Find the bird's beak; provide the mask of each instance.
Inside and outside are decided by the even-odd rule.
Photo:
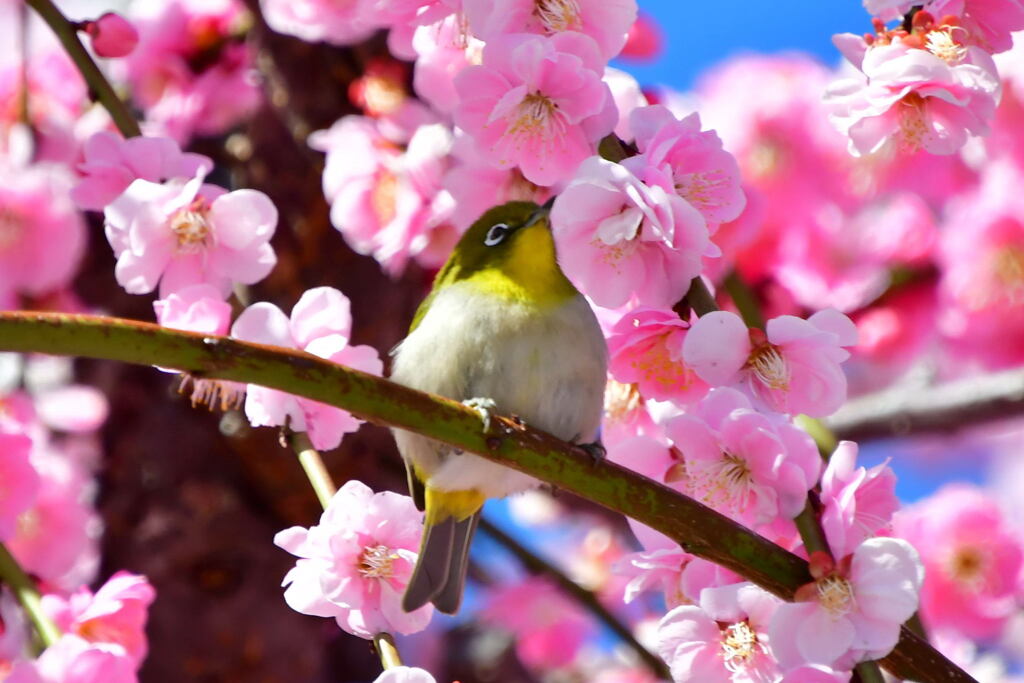
[[[542,220],[545,220],[549,215],[554,202],[554,197],[553,197],[535,211],[527,220],[521,228],[524,229],[532,226]]]

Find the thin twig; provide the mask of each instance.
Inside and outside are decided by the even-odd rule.
[[[680,544],[686,551],[735,571],[783,599],[792,599],[797,588],[811,580],[806,561],[696,501],[635,472],[607,461],[595,463],[591,455],[574,445],[501,416],[492,420],[492,434],[482,434],[477,412],[451,399],[420,392],[300,351],[169,329],[152,324],[108,317],[31,312],[0,312],[0,350],[70,355],[174,368],[198,376],[257,384],[343,408],[362,419],[415,432],[543,480],[654,528]],[[969,676],[905,627],[897,646],[882,662],[897,677],[921,681],[972,681]]]
[[[52,645],[61,637],[61,632],[53,622],[42,609],[39,593],[33,581],[24,571],[5,545],[0,542],[0,580],[8,586],[25,611],[34,628],[43,649]]]
[[[403,666],[402,661],[394,640],[391,634],[385,632],[375,635],[373,639],[373,643],[382,664],[383,670]]]
[[[79,40],[76,28],[50,0],[25,0],[51,28],[69,56],[75,64],[91,90],[109,113],[115,124],[125,137],[141,136],[141,131],[137,122],[125,103],[118,97],[113,88]]]
[[[698,316],[702,316],[710,312],[718,310],[714,297],[701,277],[697,276],[691,282],[690,287],[684,298]]]
[[[337,490],[324,463],[320,454],[313,446],[306,432],[289,431],[284,435],[289,445],[295,453],[322,507],[326,509]]]
[[[736,271],[730,271],[723,283],[724,288],[729,295],[744,321],[748,327],[764,329],[765,325],[764,317],[759,307],[756,295]]]
[[[479,528],[518,559],[529,572],[550,578],[559,588],[572,597],[632,649],[651,672],[662,679],[670,678],[669,672],[664,662],[640,643],[629,628],[624,625],[614,614],[603,605],[594,593],[581,586],[567,576],[558,568],[524,546],[512,536],[486,519],[481,519]]]

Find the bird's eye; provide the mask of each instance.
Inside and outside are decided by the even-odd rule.
[[[509,233],[510,231],[509,226],[504,223],[499,223],[490,227],[484,238],[484,244],[487,246],[494,246],[502,242]]]

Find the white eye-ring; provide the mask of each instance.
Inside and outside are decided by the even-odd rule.
[[[503,223],[499,223],[490,227],[484,238],[484,244],[487,246],[494,246],[502,242],[509,233],[510,232],[508,224]]]

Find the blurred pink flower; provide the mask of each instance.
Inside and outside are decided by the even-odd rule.
[[[137,667],[141,666],[148,648],[145,630],[148,608],[156,596],[155,591],[145,577],[120,571],[110,577],[94,595],[87,587],[81,587],[66,599],[52,594],[43,596],[42,601],[44,609],[60,630],[66,633],[72,633],[91,643],[120,645]]]
[[[486,42],[498,40],[510,34],[531,33],[548,36],[569,32],[583,33],[594,40],[605,63],[617,55],[626,43],[626,37],[637,16],[637,0],[463,0],[464,9],[474,34]]]
[[[893,538],[873,538],[866,541],[837,565],[814,556],[810,566],[815,581],[804,586],[797,593],[798,602],[781,604],[777,609],[769,627],[772,649],[780,665],[786,669],[808,664],[820,664],[848,668],[860,661],[882,658],[894,648],[899,638],[900,626],[916,612],[925,570],[916,550],[904,540]]]
[[[471,65],[479,65],[482,60],[483,42],[467,34],[464,15],[452,14],[439,23],[416,27],[412,40],[412,46],[417,56],[415,61],[413,87],[417,94],[434,108],[446,116],[451,116],[458,103],[458,97],[455,86],[455,78],[462,70]]]
[[[32,440],[24,434],[17,424],[2,417],[2,410],[0,410],[0,542],[8,542],[15,534],[19,515],[26,511],[34,502],[40,486],[39,476],[30,461],[30,452],[32,448]]]
[[[78,384],[53,387],[34,393],[34,404],[40,420],[52,429],[64,432],[81,434],[94,432],[102,426],[109,413],[109,405],[105,395],[96,387]]]
[[[751,394],[775,411],[792,414],[803,413],[813,417],[825,417],[835,412],[846,399],[847,382],[840,365],[850,354],[843,348],[857,344],[857,331],[850,318],[832,309],[825,309],[804,320],[787,314],[768,321],[765,332],[748,329],[737,314],[724,311],[711,312],[697,319],[688,333],[684,346],[684,360],[702,378],[713,386],[743,384]]]
[[[250,19],[243,3],[237,0],[150,0],[132,5],[134,21],[140,32],[139,46],[124,60],[133,99],[147,115],[142,127],[147,134],[166,135],[183,144],[194,135],[219,135],[252,113],[261,101],[261,93],[252,62],[251,48],[241,38]]]
[[[818,664],[809,664],[788,670],[777,683],[847,683],[851,677],[851,671],[836,671],[829,667]]]
[[[990,53],[997,53],[1011,49],[1013,42],[1012,33],[1024,29],[1024,4],[1019,0],[931,0],[927,5],[927,10],[937,17],[955,15],[959,17],[961,26],[966,30],[970,42],[978,45]]]
[[[690,600],[682,588],[682,576],[694,558],[677,546],[673,548],[663,548],[632,553],[621,558],[614,568],[615,573],[629,578],[624,590],[623,601],[628,604],[635,600],[642,592],[657,591],[662,594],[669,609],[680,605],[689,604]]]
[[[153,305],[159,325],[169,328],[216,335],[225,335],[230,328],[232,311],[230,303],[223,300],[222,292],[210,284],[201,283],[183,288],[170,294],[167,298],[155,301]]]
[[[1024,541],[1019,530],[1014,528],[987,492],[965,484],[949,484],[928,498],[908,507],[896,515],[894,522],[895,533],[911,542],[920,551],[926,571],[926,578],[921,597],[921,614],[927,627],[962,635],[974,639],[989,640],[997,638],[1011,616],[1019,610],[1021,572],[1024,567]]]
[[[44,651],[36,661],[21,660],[17,662],[4,683],[137,683],[134,662],[121,647],[90,643],[76,635],[66,634]]]
[[[232,326],[231,335],[242,340],[302,350],[325,359],[373,374],[381,374],[383,366],[375,348],[350,345],[351,319],[349,300],[338,290],[328,287],[320,287],[306,291],[293,308],[290,319],[273,304],[262,302],[250,306],[240,314]],[[337,447],[345,433],[355,432],[362,422],[346,411],[326,404],[255,385],[249,385],[245,405],[246,416],[254,426],[288,426],[291,430],[307,432],[314,447],[323,451]]]
[[[734,681],[769,681],[779,674],[778,667],[769,649],[768,622],[781,601],[749,582],[702,590],[699,606],[680,606],[670,611],[659,623],[657,638],[657,651],[669,665],[674,682],[727,683]]]
[[[480,611],[480,618],[513,634],[516,651],[521,661],[532,670],[556,669],[567,666],[574,661],[584,643],[594,632],[594,625],[586,613],[545,577],[535,576],[513,583],[501,585],[489,591],[486,604]]]
[[[605,68],[603,80],[608,86],[612,95],[618,115],[618,121],[613,131],[622,140],[631,141],[634,137],[630,121],[632,112],[649,104],[647,97],[634,77],[626,72],[609,66]]]
[[[940,290],[943,307],[939,328],[953,341],[957,352],[980,360],[989,367],[1013,366],[1024,362],[1024,218],[1024,196],[1020,193],[1021,172],[1014,164],[1004,161],[989,164],[977,189],[949,203],[945,227],[940,236],[939,263],[942,272]]]
[[[200,172],[192,180],[177,179],[161,184],[138,179],[105,209],[106,235],[118,260],[115,272],[118,281],[130,294],[150,293],[159,283],[161,299],[190,285],[207,283],[217,288],[223,298],[229,294],[233,283],[253,284],[266,277],[277,261],[270,242],[277,225],[277,209],[266,195],[254,190],[244,189],[227,192],[222,188],[202,183],[204,174]]]
[[[640,61],[652,61],[661,55],[663,51],[664,36],[660,27],[654,17],[640,10],[635,21],[628,31],[626,39],[619,56],[623,58]]]
[[[374,33],[381,25],[377,18],[373,2],[368,0],[340,3],[327,0],[260,0],[260,9],[269,27],[278,32],[295,36],[309,42],[323,41],[336,45],[350,45],[361,42]]]
[[[929,35],[943,34],[946,38],[929,39],[930,49],[918,49],[897,41],[887,45],[880,44],[869,47],[857,67],[863,72],[861,76],[834,82],[828,89],[826,99],[831,110],[831,119],[838,129],[849,137],[849,151],[856,156],[874,153],[890,140],[902,149],[913,151],[923,149],[934,154],[953,154],[965,144],[969,135],[986,135],[999,98],[1000,84],[995,65],[990,56],[979,48],[958,46],[947,31],[932,31]]]
[[[71,197],[80,208],[101,211],[130,186],[133,180],[140,179],[158,183],[177,178],[193,178],[199,173],[206,174],[213,169],[213,161],[205,156],[193,153],[183,153],[176,142],[168,138],[148,137],[137,137],[126,139],[108,131],[101,131],[91,136],[83,146],[84,161],[76,167],[84,175],[71,192]]]
[[[600,306],[615,308],[634,298],[639,305],[669,308],[679,301],[688,289],[690,281],[701,272],[701,256],[719,253],[710,241],[704,219],[694,207],[676,194],[670,177],[648,164],[643,156],[632,157],[619,164],[594,156],[583,162],[568,186],[556,199],[551,215],[551,223],[560,263],[567,276]]]
[[[896,476],[886,462],[869,469],[855,466],[858,448],[856,443],[849,441],[840,441],[830,458],[821,479],[821,501],[824,507],[821,516],[821,523],[831,550],[835,556],[844,557],[849,554],[866,539],[889,529],[893,513],[901,507],[895,492]]]
[[[139,41],[139,35],[134,25],[122,16],[114,12],[106,12],[94,21],[84,22],[84,30],[90,37],[93,50],[99,57],[114,58],[127,56],[134,50]]]
[[[477,142],[484,157],[499,169],[518,166],[527,180],[539,185],[551,185],[568,179],[582,161],[595,152],[598,141],[613,129],[617,121],[614,102],[608,87],[601,80],[604,64],[593,41],[580,33],[558,33],[549,38],[525,35],[511,35],[497,38],[484,47],[483,65],[467,67],[456,76],[455,84],[460,100],[454,113],[455,123]]]
[[[700,402],[692,413],[673,418],[665,424],[666,434],[682,454],[690,495],[719,511],[749,526],[768,525],[780,516],[791,519],[803,509],[808,491],[817,482],[821,467],[821,459],[812,440],[806,433],[787,422],[771,418],[754,410],[748,398],[738,391],[722,387],[714,390]]]
[[[350,480],[336,493],[322,515],[319,525],[309,528],[293,527],[275,534],[274,543],[300,559],[284,578],[285,600],[291,608],[304,614],[335,618],[340,628],[354,635],[368,639],[381,632],[408,634],[424,630],[434,613],[430,604],[408,614],[401,607],[402,595],[411,576],[420,543],[422,514],[417,510],[411,498],[390,492],[375,493],[359,481]]]
[[[18,295],[42,297],[68,285],[76,273],[86,247],[86,226],[81,216],[68,197],[72,179],[64,168],[55,164],[41,163],[19,168],[0,164],[0,309],[20,308]]]
[[[740,182],[740,172],[735,158],[722,148],[722,142],[713,130],[702,131],[699,114],[694,113],[680,120],[676,118],[668,108],[661,104],[635,109],[630,117],[630,127],[635,137],[638,150],[645,155],[652,166],[668,166],[674,190],[700,212],[707,222],[711,233],[719,224],[737,219],[747,203]]]
[[[681,320],[675,311],[640,307],[625,314],[613,328],[607,339],[609,351],[609,371],[620,383],[636,384],[643,397],[661,400],[671,400],[679,404],[695,403],[707,392],[708,386],[683,362],[682,349],[689,323]]]
[[[330,128],[310,135],[310,146],[328,154],[322,180],[324,193],[331,206],[331,222],[355,251],[373,256],[391,274],[401,273],[411,257],[429,267],[440,267],[460,233],[449,222],[454,203],[451,196],[442,186],[452,142],[450,131],[442,123],[418,127],[404,153],[381,134],[377,123],[367,117],[345,116]]]

